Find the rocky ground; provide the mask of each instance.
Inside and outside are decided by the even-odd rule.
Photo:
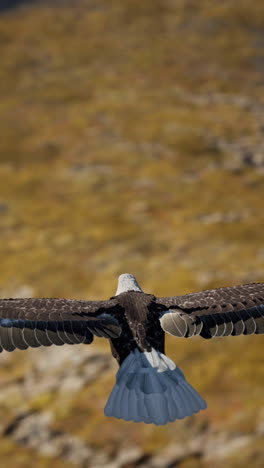
[[[58,427],[57,418],[62,419],[64,410],[74,412],[74,402],[81,391],[85,392],[87,400],[93,396],[92,383],[103,383],[105,374],[113,377],[116,366],[109,353],[103,352],[98,348],[79,346],[59,348],[38,349],[30,354],[30,367],[23,375],[2,383],[0,391],[0,405],[8,414],[7,419],[1,418],[1,435],[3,441],[11,441],[19,447],[29,450],[33,457],[37,455],[47,462],[49,457],[59,460],[66,466],[95,467],[123,468],[127,467],[168,468],[174,466],[211,466],[212,461],[217,466],[236,466],[236,456],[240,453],[247,453],[248,448],[251,448],[251,456],[245,460],[252,460],[254,466],[261,466],[264,425],[264,414],[259,414],[254,426],[247,430],[242,425],[241,429],[218,427],[212,422],[205,421],[192,428],[192,423],[186,423],[185,431],[189,436],[184,440],[175,433],[173,438],[159,450],[145,450],[133,441],[127,440],[121,442],[121,446],[115,442],[114,446],[104,447],[102,439],[100,448],[68,431],[66,423]],[[12,368],[11,361],[16,359],[6,352],[1,359],[2,366]],[[86,417],[86,425],[93,423],[94,417],[89,422],[89,412]],[[103,400],[98,406],[103,411]]]

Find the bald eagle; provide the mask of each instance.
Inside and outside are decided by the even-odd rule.
[[[117,360],[120,367],[117,373],[116,382],[105,408],[105,415],[123,419],[129,421],[150,423],[161,425],[186,417],[206,408],[206,402],[186,380],[182,371],[165,354],[164,344],[165,332],[177,337],[189,338],[198,335],[206,339],[217,337],[257,334],[264,334],[264,283],[260,283],[221,288],[173,297],[157,297],[143,292],[134,276],[130,274],[122,274],[119,278],[116,295],[108,300],[98,301],[90,301],[59,299],[0,299],[0,350],[12,351],[16,348],[23,349],[30,347],[83,343],[90,344],[93,340],[93,335],[109,339],[113,357]]]

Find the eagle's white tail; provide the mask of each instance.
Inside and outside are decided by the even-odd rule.
[[[130,353],[128,357],[124,360],[116,376],[116,383],[109,398],[105,408],[105,415],[132,421],[139,422],[152,423],[158,425],[163,425],[169,422],[189,416],[207,407],[206,403],[201,397],[186,380],[181,370],[166,356],[153,348],[150,352],[141,352],[137,349]]]

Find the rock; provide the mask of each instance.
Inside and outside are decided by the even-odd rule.
[[[136,447],[129,447],[120,449],[118,453],[114,462],[113,467],[109,466],[112,468],[124,468],[133,464],[137,466],[137,462],[141,459],[143,455],[143,450],[138,447],[134,446]]]
[[[13,440],[22,445],[33,449],[44,455],[60,457],[66,461],[71,463],[78,464],[86,462],[92,457],[94,451],[83,442],[74,436],[56,431],[50,427],[53,420],[53,414],[50,412],[30,412],[18,416],[10,426],[5,431],[4,435],[11,436]]]
[[[23,382],[20,387],[26,397],[31,398],[42,393],[56,391],[73,393],[95,380],[102,372],[110,370],[114,366],[114,362],[110,355],[101,352],[90,347],[84,347],[80,344],[73,347],[64,345],[59,348],[54,346],[43,349],[42,347],[34,349],[34,353],[30,351],[32,355],[33,367],[32,371],[27,373]]]
[[[149,464],[149,468],[166,468],[178,464],[182,460],[188,457],[194,453],[193,451],[189,449],[187,444],[185,445],[178,444],[174,444],[167,447],[158,454],[159,455],[154,456]]]
[[[223,458],[227,457],[237,451],[251,442],[254,436],[253,434],[240,434],[234,435],[224,432],[218,434],[213,437],[209,438],[205,445],[204,450],[204,458],[207,459]]]
[[[229,212],[223,213],[219,212],[207,213],[203,214],[198,217],[199,222],[203,224],[212,224],[225,223],[229,223],[240,222],[247,218],[249,214],[245,211],[243,212],[239,212],[231,211]]]

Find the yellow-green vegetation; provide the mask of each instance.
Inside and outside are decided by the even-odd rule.
[[[246,155],[263,152],[263,53],[261,29],[264,12],[264,1],[202,0],[119,0],[94,2],[76,1],[52,5],[44,1],[0,14],[0,257],[1,261],[0,292],[2,297],[25,295],[40,297],[106,298],[115,293],[117,275],[127,271],[135,274],[145,290],[161,295],[185,293],[206,288],[264,280],[263,210],[264,190],[263,167],[248,163]],[[184,371],[186,376],[208,401],[208,410],[186,421],[181,421],[159,428],[104,418],[103,407],[113,383],[113,375],[106,374],[70,398],[56,391],[44,392],[26,403],[27,407],[41,411],[49,406],[57,417],[53,427],[77,435],[94,446],[102,446],[112,452],[129,441],[143,447],[147,452],[156,451],[175,440],[187,440],[202,424],[247,434],[255,428],[263,405],[263,340],[256,336],[205,341],[201,339],[185,340],[168,339],[168,353]],[[11,382],[21,382],[32,364],[30,352],[16,352],[9,359],[1,358],[0,388]],[[32,464],[32,451],[16,446],[5,438],[0,442],[0,459],[20,468]],[[263,466],[264,460],[254,442],[231,460],[229,466]],[[13,400],[0,403],[1,421],[10,418],[24,403],[14,389]],[[183,467],[212,466],[194,457],[182,463]],[[34,466],[45,467],[46,459],[34,453]],[[54,458],[53,467],[67,465]]]

